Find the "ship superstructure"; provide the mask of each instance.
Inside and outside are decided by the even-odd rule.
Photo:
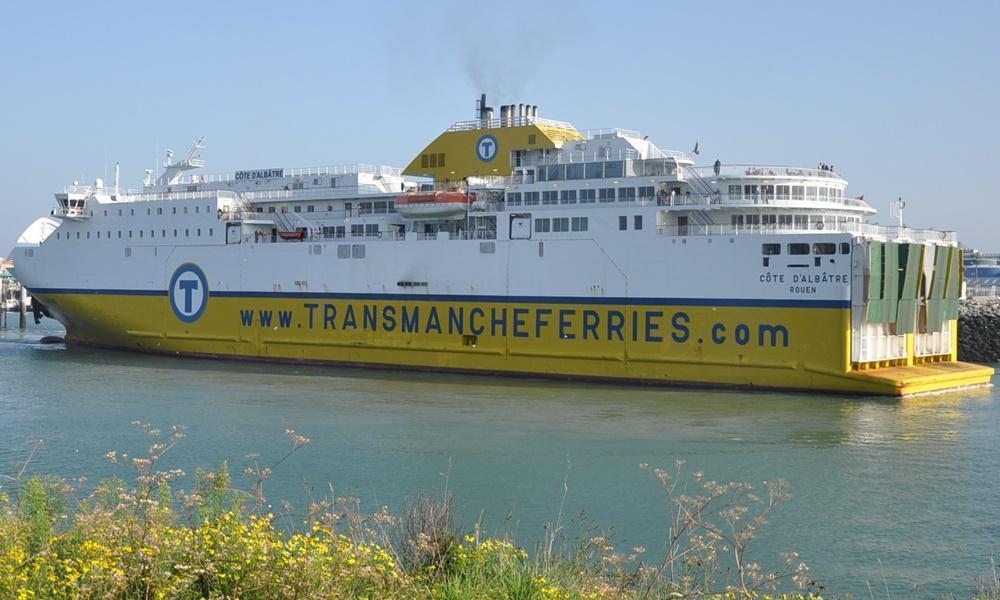
[[[962,286],[961,257],[954,232],[878,226],[865,221],[876,212],[865,200],[847,195],[847,182],[831,169],[727,164],[699,168],[688,154],[661,149],[639,132],[617,129],[586,131],[539,116],[536,105],[503,105],[497,113],[481,97],[474,120],[455,123],[417,155],[405,169],[368,165],[308,168],[259,168],[226,175],[199,175],[201,139],[179,163],[169,157],[159,178],[150,173],[139,191],[104,185],[66,187],[50,217],[26,232],[15,251],[17,272],[43,310],[66,324],[68,342],[185,355],[659,383],[764,387],[900,395],[988,383],[993,369],[956,361],[957,308]]]

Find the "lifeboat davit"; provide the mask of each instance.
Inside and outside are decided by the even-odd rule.
[[[401,217],[411,219],[453,219],[465,217],[471,204],[475,202],[476,194],[455,189],[446,191],[413,192],[397,196],[395,200],[395,208]]]

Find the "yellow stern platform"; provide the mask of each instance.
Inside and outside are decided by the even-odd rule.
[[[984,385],[990,383],[994,373],[993,367],[963,362],[939,362],[908,366],[897,366],[851,372],[849,377],[862,382],[865,388],[872,389],[874,393],[887,395],[902,396]]]

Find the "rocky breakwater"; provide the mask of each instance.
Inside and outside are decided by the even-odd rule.
[[[980,363],[991,363],[1000,362],[1000,299],[970,299],[961,301],[960,308],[958,340],[958,360]]]

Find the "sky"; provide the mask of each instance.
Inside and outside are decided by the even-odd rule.
[[[0,177],[0,255],[5,255],[23,229],[54,206],[53,194],[75,180],[112,179],[114,161],[121,161],[123,187],[140,187],[144,172],[170,148],[182,155],[197,136],[206,136],[205,173],[224,173],[242,169],[367,163],[403,166],[453,121],[472,119],[478,93],[487,92],[490,104],[537,103],[540,116],[569,121],[580,128],[620,127],[642,131],[662,148],[689,151],[699,142],[701,163],[832,164],[850,183],[849,194],[863,194],[889,223],[889,201],[903,197],[907,225],[957,230],[963,243],[1000,252],[998,193],[990,182],[1000,168],[1000,34],[1000,2],[598,2],[478,3],[439,2],[179,2],[164,3],[120,2],[17,2],[0,6]]]

